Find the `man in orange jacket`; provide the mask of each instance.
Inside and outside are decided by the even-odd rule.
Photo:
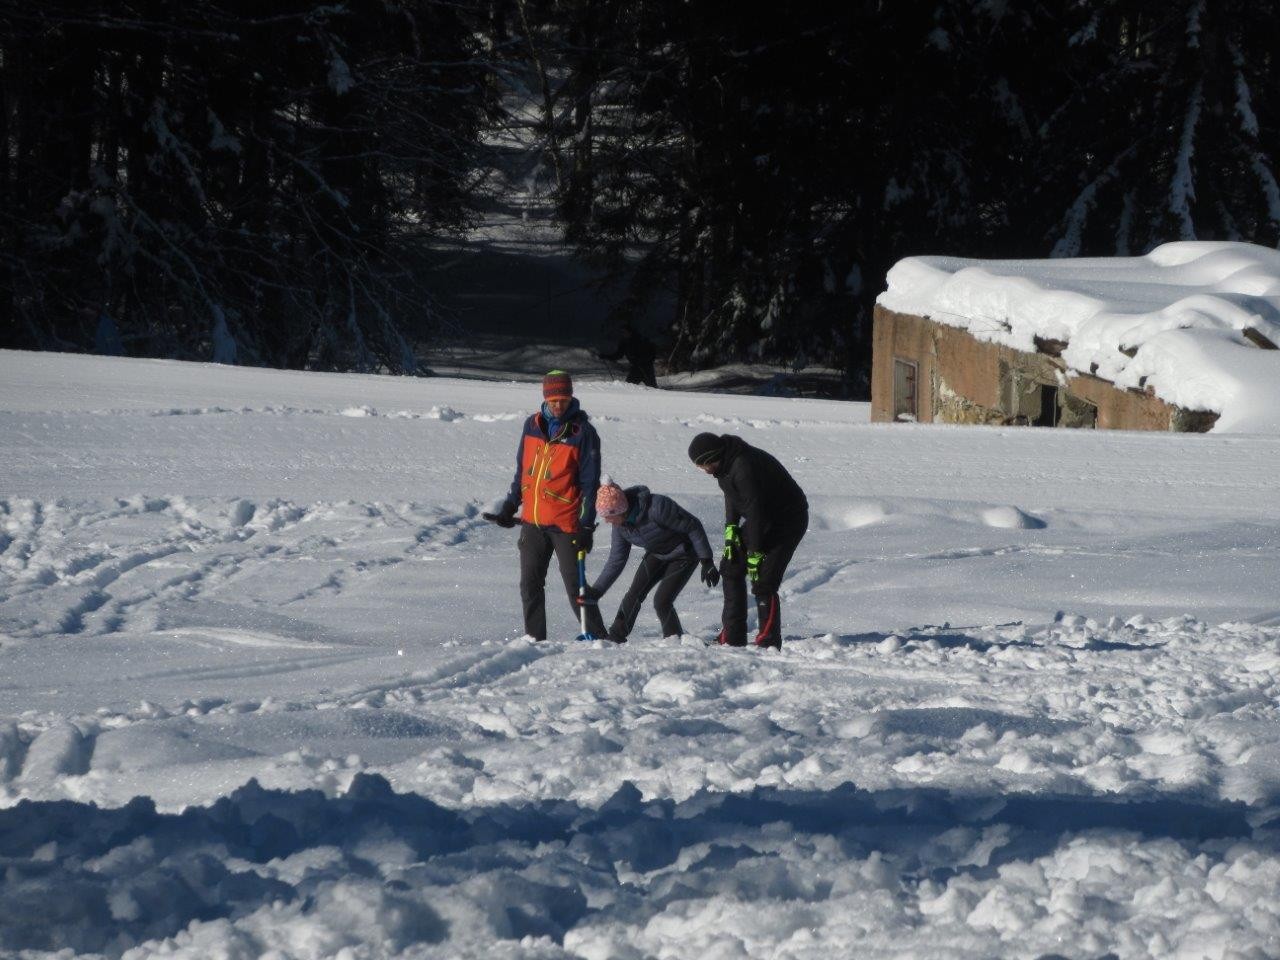
[[[553,370],[543,378],[543,406],[525,421],[516,455],[516,469],[513,482],[499,512],[484,517],[505,527],[522,524],[519,540],[522,602],[526,635],[537,642],[546,639],[545,582],[551,558],[554,553],[574,615],[579,617],[577,551],[591,551],[595,519],[595,501],[600,475],[600,439],[574,395],[571,376],[565,371]],[[585,605],[588,632],[599,638],[607,634],[597,605]]]

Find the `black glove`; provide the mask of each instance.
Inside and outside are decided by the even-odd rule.
[[[518,522],[515,518],[516,507],[505,501],[501,509],[498,513],[491,513],[485,512],[481,514],[483,519],[505,528],[510,528],[516,526]]]
[[[703,559],[701,562],[701,570],[700,574],[702,582],[709,587],[714,588],[718,585],[721,578],[720,573],[711,559]]]
[[[593,546],[593,532],[594,528],[584,528],[575,535],[574,542],[578,549],[586,553],[590,553]]]

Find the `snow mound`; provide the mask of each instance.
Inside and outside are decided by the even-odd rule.
[[[810,503],[811,516],[810,530],[847,531],[875,524],[887,518],[892,513],[888,503],[878,500],[859,500],[851,501],[840,498],[833,501],[824,498],[820,500],[816,499]]]
[[[1047,525],[1044,521],[1028,514],[1015,506],[994,506],[981,511],[980,517],[983,524],[989,527],[1004,529],[1042,529]]]
[[[1048,526],[1045,521],[1013,505],[988,505],[959,502],[952,503],[903,499],[880,499],[848,500],[841,498],[815,498],[811,503],[811,530],[847,532],[878,524],[890,519],[906,526],[920,528],[941,522],[967,526],[979,525],[996,529],[1038,530]]]
[[[852,506],[843,515],[843,529],[853,529],[876,523],[884,519],[889,514],[884,504],[873,501],[869,501]]]

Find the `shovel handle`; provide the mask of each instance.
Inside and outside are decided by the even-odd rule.
[[[584,601],[586,597],[586,577],[585,560],[586,552],[580,549],[577,553],[577,561],[579,580],[579,601]],[[581,633],[579,639],[596,639],[587,631],[586,604],[580,602],[579,609]]]

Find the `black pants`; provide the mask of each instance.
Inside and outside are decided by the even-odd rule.
[[[579,620],[578,594],[577,547],[575,536],[556,528],[523,524],[519,538],[521,580],[520,584],[526,633],[538,640],[545,640],[547,635],[545,608],[545,582],[551,558],[555,554],[575,623]],[[586,607],[587,630],[595,636],[603,638],[606,632],[598,607],[593,604]]]
[[[645,599],[656,583],[657,590],[654,596],[654,607],[659,617],[663,637],[677,635],[684,632],[674,605],[674,600],[687,583],[698,564],[694,557],[680,557],[663,560],[647,552],[641,560],[630,587],[623,599],[609,631],[610,639],[620,642],[626,639],[632,630]]]
[[[763,557],[757,582],[751,585],[751,593],[755,596],[758,615],[758,633],[755,643],[764,646],[781,647],[781,611],[778,591],[787,567],[807,530],[808,518],[807,513],[795,523],[770,531],[762,546]],[[724,643],[735,646],[745,646],[747,630],[747,570],[745,553],[739,549],[731,560],[722,561],[721,568],[724,601],[722,617]]]
[[[632,363],[629,368],[626,382],[633,384],[642,384],[656,388],[656,382],[655,371],[652,363],[645,365],[639,365]]]

